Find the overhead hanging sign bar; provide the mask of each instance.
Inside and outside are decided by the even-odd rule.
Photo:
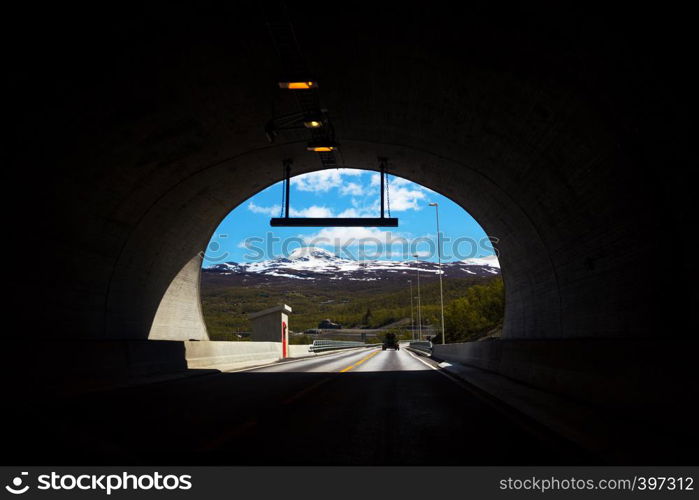
[[[387,217],[365,218],[339,218],[281,217],[270,219],[270,225],[274,227],[398,227],[398,218]]]
[[[381,185],[381,216],[369,218],[358,217],[344,218],[323,218],[301,217],[290,217],[290,196],[291,160],[284,160],[285,178],[283,196],[283,202],[284,210],[283,217],[271,218],[270,223],[271,227],[398,227],[398,218],[390,217],[390,204],[388,207],[388,217],[385,216],[386,195],[388,190],[386,182],[387,176],[385,170],[386,162],[386,158],[379,158],[380,165]]]

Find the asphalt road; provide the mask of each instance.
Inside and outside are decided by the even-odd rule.
[[[16,454],[25,455],[32,463],[159,464],[294,465],[403,464],[444,465],[517,465],[585,463],[579,452],[529,426],[431,367],[430,362],[403,350],[398,351],[373,349],[340,353],[237,372],[208,375],[88,395],[37,406],[32,416],[25,416],[22,425],[34,430],[8,445]]]

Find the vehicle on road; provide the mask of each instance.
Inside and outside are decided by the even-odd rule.
[[[398,339],[395,333],[390,332],[385,334],[382,347],[382,350],[392,349],[399,350],[400,348]]]

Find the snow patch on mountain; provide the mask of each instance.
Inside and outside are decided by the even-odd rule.
[[[264,261],[249,263],[241,263],[229,262],[217,264],[204,269],[204,271],[222,274],[239,274],[269,276],[298,279],[309,279],[324,278],[359,280],[395,279],[399,276],[415,272],[419,268],[420,272],[439,275],[439,267],[437,263],[425,261],[357,260],[342,258],[324,249],[315,247],[302,247],[296,249],[287,256]],[[462,271],[470,275],[486,276],[499,274],[500,266],[496,255],[443,263],[442,268],[443,275],[458,274]]]
[[[494,267],[500,269],[500,264],[498,259],[496,255],[485,256],[487,257],[473,258],[467,259],[460,261],[466,265],[485,266]]]

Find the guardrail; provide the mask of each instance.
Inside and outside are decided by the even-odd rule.
[[[424,352],[428,354],[432,354],[432,343],[429,341],[411,341],[408,347],[418,351]]]
[[[352,348],[363,347],[369,347],[374,344],[367,344],[363,342],[351,341],[322,340],[314,340],[312,345],[309,346],[309,352],[319,352],[332,350]]]

